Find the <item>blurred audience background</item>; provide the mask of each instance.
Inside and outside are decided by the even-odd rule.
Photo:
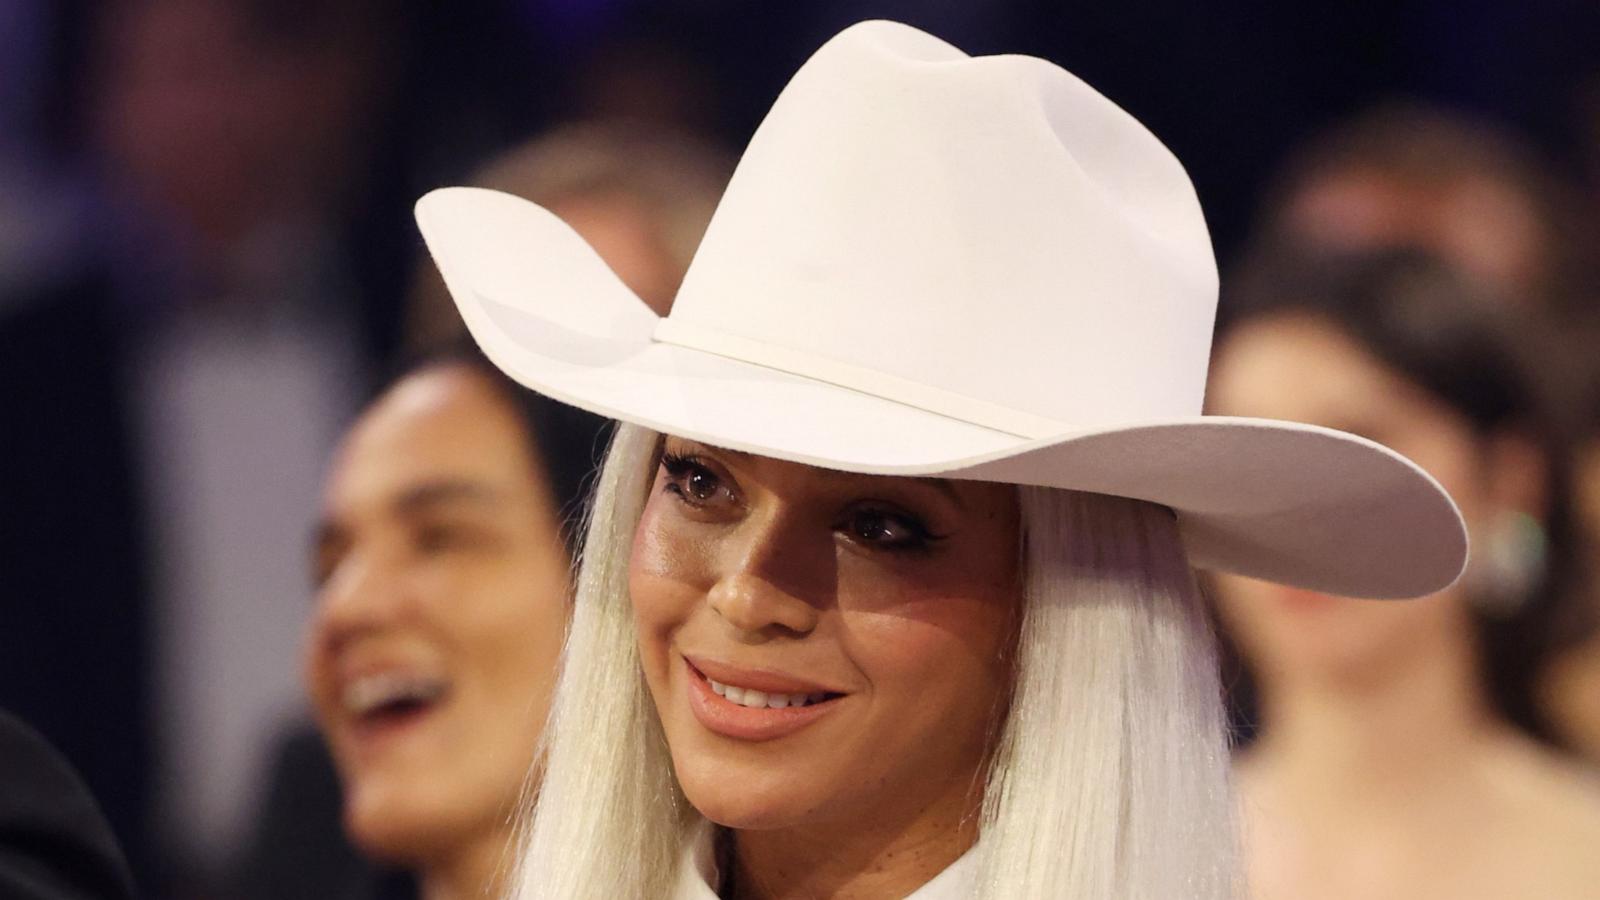
[[[1498,305],[1489,329],[1537,385],[1540,485],[1508,503],[1543,527],[1545,560],[1571,560],[1560,609],[1539,639],[1474,662],[1485,705],[1563,773],[1600,765],[1600,638],[1584,635],[1600,599],[1593,572],[1600,565],[1600,269],[1600,7],[1575,0],[1277,4],[1140,0],[1102,6],[1023,0],[743,3],[732,0],[464,0],[452,4],[367,0],[0,0],[0,705],[36,727],[80,769],[102,805],[149,897],[232,897],[233,870],[270,822],[287,821],[312,853],[341,854],[337,801],[316,816],[283,799],[298,790],[319,799],[338,787],[310,721],[298,665],[316,591],[305,565],[337,439],[402,356],[426,356],[459,337],[459,324],[423,256],[409,207],[429,187],[470,182],[527,195],[567,216],[648,303],[665,310],[738,150],[793,69],[832,32],[862,17],[901,18],[976,53],[1022,51],[1056,59],[1144,120],[1188,166],[1207,211],[1227,287],[1287,261],[1333,254],[1419,253],[1464,309]],[[1287,288],[1224,289],[1224,322],[1276,303]],[[322,787],[285,786],[272,772],[323,772]],[[1239,719],[1243,738],[1270,722],[1251,713]],[[1270,695],[1272,671],[1238,683]],[[1405,743],[1374,723],[1373,741]]]

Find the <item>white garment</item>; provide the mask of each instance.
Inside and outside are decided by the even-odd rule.
[[[703,821],[690,835],[681,853],[672,900],[720,900],[714,886],[722,881],[716,865],[716,827]],[[970,850],[903,900],[969,900],[975,893],[977,878],[977,856]]]
[[[163,741],[159,769],[159,838],[189,865],[219,867],[240,849],[259,799],[268,752],[284,727],[304,706],[298,663],[305,623],[311,609],[306,537],[316,514],[322,473],[339,431],[357,406],[360,367],[352,339],[333,316],[297,317],[284,313],[245,323],[223,316],[187,315],[144,343],[131,383],[154,540],[158,693]]]

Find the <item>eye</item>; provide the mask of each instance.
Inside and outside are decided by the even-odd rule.
[[[850,511],[838,528],[853,540],[866,545],[892,551],[912,551],[925,550],[943,537],[935,535],[922,521],[912,514],[875,506],[863,506]]]
[[[725,497],[732,499],[732,492],[719,475],[698,458],[667,453],[662,456],[661,464],[667,475],[667,480],[663,490],[677,495],[685,503],[694,507],[703,507]]]
[[[472,529],[456,523],[434,522],[417,523],[412,532],[412,546],[418,553],[425,555],[436,555],[471,546],[475,541],[475,535]]]

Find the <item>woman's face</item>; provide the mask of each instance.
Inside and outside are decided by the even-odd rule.
[[[314,558],[318,588],[305,663],[309,693],[344,782],[346,828],[368,853],[408,863],[422,862],[501,829],[529,767],[545,716],[567,617],[568,565],[549,496],[517,415],[484,376],[464,367],[442,367],[407,377],[370,408],[346,438],[328,481]]]
[[[769,829],[835,824],[855,830],[965,812],[977,796],[990,731],[1003,712],[1011,677],[1009,662],[1019,604],[1019,517],[1015,487],[972,482],[852,475],[728,451],[669,437],[634,542],[629,582],[644,669],[681,784],[690,802],[711,820],[734,828]]]
[[[1374,440],[1402,453],[1435,477],[1457,502],[1474,533],[1488,503],[1484,452],[1466,420],[1367,352],[1337,327],[1305,313],[1286,313],[1258,318],[1235,329],[1219,347],[1207,398],[1212,413],[1293,420],[1345,430]],[[1470,640],[1470,622],[1458,588],[1415,601],[1355,601],[1238,576],[1218,576],[1218,607],[1230,633],[1256,669],[1269,677],[1302,675],[1317,678],[1384,678],[1393,666],[1402,666],[1428,640]]]

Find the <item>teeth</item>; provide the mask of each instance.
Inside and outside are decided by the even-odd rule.
[[[428,702],[439,698],[445,692],[446,684],[440,679],[404,673],[382,673],[356,679],[346,684],[342,699],[346,710],[356,715],[364,715],[392,703],[404,701]]]
[[[714,693],[736,704],[752,708],[774,708],[801,707],[820,701],[825,698],[823,693],[803,694],[788,694],[770,693],[724,684],[708,678],[709,683]]]

